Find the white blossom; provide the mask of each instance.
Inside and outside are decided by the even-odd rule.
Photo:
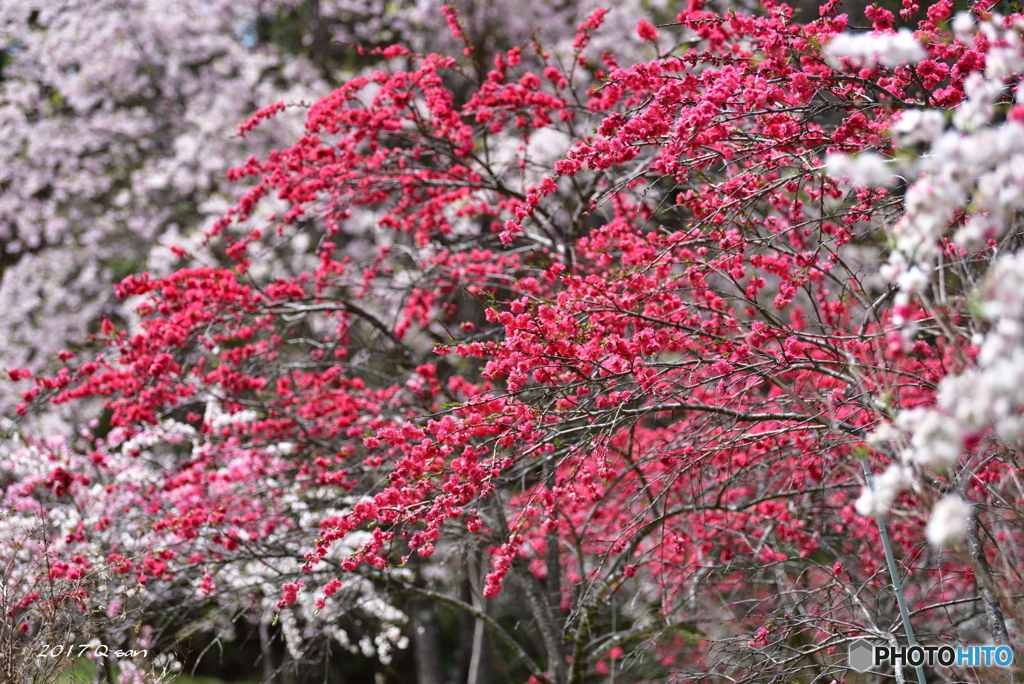
[[[863,152],[855,156],[838,153],[828,155],[825,162],[830,175],[837,177],[848,177],[853,184],[859,186],[891,186],[896,179],[895,174],[884,156],[872,152]]]
[[[946,495],[935,505],[925,531],[926,537],[931,544],[940,548],[954,545],[964,538],[971,514],[971,507],[959,495]]]
[[[990,79],[997,80],[1003,79],[1024,70],[1024,58],[1021,54],[1020,36],[1012,32],[1007,35],[1011,44],[1004,47],[992,47],[988,52],[986,62],[985,76]]]
[[[1002,81],[988,78],[977,72],[972,72],[965,80],[964,85],[965,99],[955,108],[953,116],[953,123],[960,130],[969,132],[977,129],[989,122],[994,114],[994,104],[997,97],[1004,88]]]
[[[874,32],[870,33],[856,33],[844,32],[837,36],[825,46],[824,53],[829,64],[834,68],[843,68],[842,59],[846,58],[855,66],[864,66],[872,64],[894,67],[907,63],[915,63],[928,58],[924,48],[909,29],[901,28],[898,32],[891,34]]]
[[[941,112],[934,110],[909,109],[903,112],[899,120],[889,129],[895,144],[906,147],[919,143],[930,144],[940,136],[944,131],[946,123],[945,117]]]
[[[944,472],[956,464],[963,449],[964,436],[959,425],[937,411],[919,408],[899,413],[896,423],[899,427],[912,433],[911,448],[903,453],[903,459],[918,466],[938,472]]]
[[[923,289],[929,283],[928,271],[927,267],[915,266],[899,276],[897,282],[902,292],[913,293]]]
[[[897,440],[901,437],[901,433],[895,427],[892,423],[884,422],[868,434],[865,441],[871,446],[877,448],[883,445]]]
[[[910,488],[913,483],[913,474],[910,468],[897,464],[891,464],[881,475],[874,477],[871,486],[866,486],[855,504],[855,508],[860,515],[867,517],[878,517],[886,514],[899,493]]]

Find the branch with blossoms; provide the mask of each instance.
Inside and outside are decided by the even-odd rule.
[[[1015,602],[997,585],[979,534],[979,513],[969,502],[987,502],[997,490],[994,479],[978,477],[975,468],[988,469],[990,458],[1000,462],[999,452],[1020,440],[1012,415],[1019,402],[1014,391],[999,390],[1013,375],[1013,361],[1005,357],[1019,323],[1012,307],[1003,307],[1015,277],[1016,219],[1020,206],[1012,189],[1017,182],[1005,161],[1014,158],[1020,108],[1009,96],[1022,65],[1020,22],[988,16],[975,30],[969,17],[962,14],[954,24],[960,39],[984,55],[985,69],[965,78],[965,96],[952,113],[950,131],[946,117],[936,110],[912,110],[894,128],[894,141],[904,148],[926,145],[933,153],[917,164],[912,156],[905,164],[920,177],[907,191],[907,212],[892,228],[895,244],[886,272],[897,288],[899,334],[892,343],[906,349],[928,321],[946,337],[970,340],[963,370],[942,379],[936,405],[905,410],[878,428],[872,437],[899,453],[901,463],[893,463],[882,477],[880,492],[863,494],[857,508],[884,513],[900,491],[916,485],[915,471],[933,471],[947,480],[925,532],[933,545],[958,547],[968,558],[977,578],[993,641],[1004,646],[1012,644],[1003,616],[1006,610],[1019,620]],[[951,312],[950,296],[974,299],[972,315]],[[969,290],[957,292],[949,283],[953,278],[969,284]],[[925,198],[943,197],[939,203]]]

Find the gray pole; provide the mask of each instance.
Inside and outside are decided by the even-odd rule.
[[[877,516],[876,520],[884,550],[893,588],[895,593],[909,647],[917,644],[899,577],[897,565],[892,550],[887,531],[887,526],[882,516]],[[868,487],[873,489],[873,476],[866,456],[862,456],[862,464]],[[921,665],[915,666],[918,684],[928,684]]]

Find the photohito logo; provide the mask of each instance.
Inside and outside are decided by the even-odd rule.
[[[1009,667],[1013,661],[1013,652],[1008,646],[963,646],[935,645],[895,646],[879,645],[863,639],[851,642],[848,653],[849,666],[860,672],[884,665],[929,666],[989,666]]]

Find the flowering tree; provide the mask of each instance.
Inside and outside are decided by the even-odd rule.
[[[271,2],[159,2],[124,0],[39,2],[11,0],[0,3],[0,120],[4,142],[0,152],[0,303],[7,315],[8,329],[0,338],[0,365],[50,372],[59,350],[84,344],[104,313],[116,319],[131,316],[113,298],[110,283],[142,269],[165,276],[180,265],[167,247],[184,246],[206,263],[218,263],[218,249],[204,250],[199,245],[204,230],[231,205],[236,191],[226,179],[226,170],[290,142],[302,132],[300,116],[282,116],[274,127],[264,127],[242,140],[230,129],[264,104],[279,101],[298,104],[328,90],[339,81],[376,64],[378,56],[358,55],[355,47],[410,42],[421,52],[450,52],[462,47],[445,29],[439,3],[429,0],[399,5],[368,1],[278,0]],[[536,3],[532,11],[508,13],[497,4],[470,3],[473,39],[505,49],[527,39],[535,26],[545,27],[538,37],[560,54],[570,50],[562,39],[583,9]],[[0,404],[8,412],[17,401],[3,394]],[[287,273],[287,262],[266,265]]]
[[[952,3],[903,4],[902,20],[918,19],[917,31],[895,30],[893,13],[870,6],[871,33],[850,34],[831,2],[812,23],[795,24],[789,7],[766,2],[758,15],[709,12],[695,0],[668,25],[636,24],[650,57],[630,65],[590,45],[605,16],[597,10],[578,28],[567,61],[534,42],[482,57],[453,9],[445,14],[465,59],[391,46],[377,50],[382,69],[349,81],[308,108],[304,134],[293,144],[230,172],[251,187],[204,235],[229,261],[122,280],[116,296],[134,304],[136,321],[126,329],[104,321],[97,351],[62,354],[66,366],[50,377],[13,367],[8,375],[25,386],[20,416],[38,407],[102,400],[105,412],[74,439],[32,440],[11,452],[5,499],[20,530],[43,525],[32,552],[53,564],[47,575],[23,569],[25,595],[8,600],[11,621],[32,631],[32,611],[47,605],[31,584],[101,575],[111,597],[82,586],[62,593],[111,616],[186,599],[207,607],[207,628],[229,631],[234,614],[282,629],[291,664],[301,664],[320,637],[386,660],[413,637],[419,682],[484,681],[488,648],[510,662],[507,677],[562,684],[623,677],[636,681],[840,681],[846,644],[860,637],[1015,643],[1013,581],[1020,569],[1020,340],[1024,327],[1017,245],[1023,109],[1015,103],[1024,19],[992,16],[983,4],[951,21]],[[440,634],[431,605],[459,611],[466,647],[448,664],[436,658]],[[284,105],[274,103],[239,127],[242,133],[269,128]],[[280,253],[297,255],[286,273],[265,263]]]

